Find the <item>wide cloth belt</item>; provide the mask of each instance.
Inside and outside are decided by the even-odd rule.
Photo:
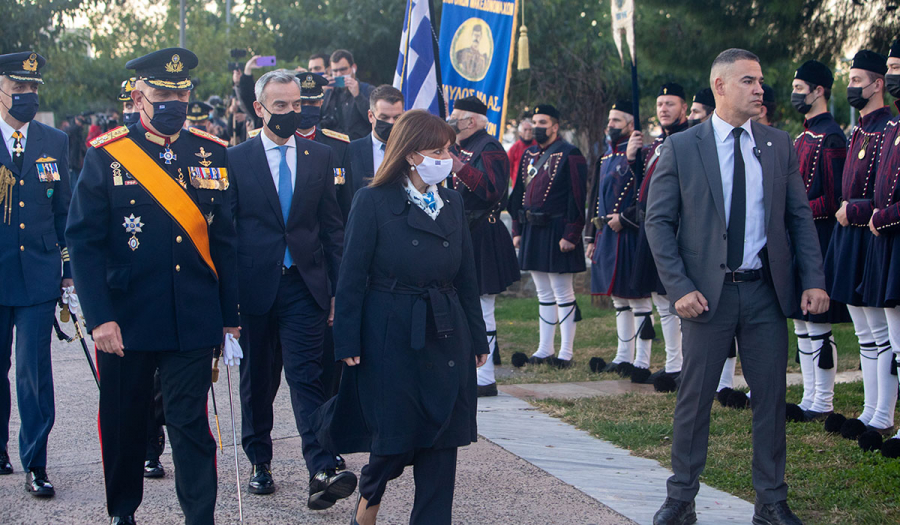
[[[397,278],[373,277],[368,282],[368,289],[394,294],[416,296],[411,313],[411,331],[410,335],[411,347],[415,350],[425,349],[426,327],[428,306],[427,302],[431,303],[432,318],[438,339],[450,338],[454,331],[451,304],[451,297],[456,297],[456,289],[451,282],[433,283],[423,286],[418,286],[402,282]]]

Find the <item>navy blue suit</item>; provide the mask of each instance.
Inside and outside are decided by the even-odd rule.
[[[363,137],[355,140],[350,143],[348,156],[351,168],[353,193],[364,187],[368,186],[375,174],[373,154],[373,137],[371,133]]]
[[[324,332],[342,255],[343,225],[335,195],[333,150],[319,143],[295,137],[297,158],[295,181],[289,216],[285,219],[260,135],[228,150],[235,192],[234,215],[239,241],[239,277],[242,311],[242,339],[247,350],[241,364],[242,445],[252,464],[269,463],[272,457],[271,433],[273,418],[272,403],[279,387],[282,364],[289,387],[297,426],[302,438],[304,456],[311,477],[320,471],[335,468],[335,456],[321,448],[308,424],[308,416],[324,402],[321,358]],[[286,245],[295,263],[289,270],[282,267]]]
[[[4,213],[0,212],[0,264],[0,366],[3,372],[0,396],[0,448],[7,449],[11,401],[8,374],[11,364],[11,347],[14,328],[16,332],[16,374],[18,407],[22,423],[19,432],[20,457],[24,468],[45,467],[47,441],[55,416],[50,351],[50,340],[56,300],[60,297],[60,280],[71,276],[65,253],[64,229],[71,195],[69,182],[67,134],[32,120],[27,129],[22,169],[17,167],[4,144],[0,144],[0,162],[15,178],[10,201],[2,204],[10,212],[3,222]],[[41,181],[38,169],[39,164],[42,169],[55,167],[55,180]]]

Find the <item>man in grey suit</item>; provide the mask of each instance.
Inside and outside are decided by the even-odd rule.
[[[822,313],[828,308],[821,254],[794,147],[787,133],[750,121],[761,111],[763,77],[758,57],[747,51],[732,48],[721,53],[712,64],[710,82],[717,105],[712,119],[669,138],[662,147],[656,171],[650,185],[646,219],[647,235],[663,284],[683,324],[684,367],[674,415],[672,466],[674,474],[667,482],[668,498],[654,517],[654,525],[676,525],[696,523],[694,500],[699,488],[699,478],[706,461],[711,407],[718,381],[733,339],[737,338],[744,374],[753,392],[753,449],[752,478],[757,495],[753,524],[758,525],[802,524],[787,506],[784,476],[786,456],[785,433],[785,381],[788,339],[786,318],[799,307],[805,313]],[[802,297],[797,302],[792,253],[796,255]]]

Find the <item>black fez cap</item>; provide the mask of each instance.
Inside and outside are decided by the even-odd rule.
[[[0,74],[7,76],[15,81],[22,82],[34,82],[40,84],[44,83],[39,70],[46,64],[46,60],[39,54],[29,51],[22,52],[0,55]]]
[[[191,121],[201,121],[209,118],[209,114],[213,107],[201,101],[194,101],[189,103],[187,114],[187,119]]]
[[[876,74],[883,75],[887,72],[886,57],[878,53],[868,50],[861,50],[854,56],[851,69],[861,69],[876,73]]]
[[[773,88],[766,84],[762,84],[763,94],[763,102],[768,102],[775,103],[775,92]]]
[[[118,101],[122,102],[126,102],[131,100],[130,93],[134,90],[135,86],[136,78],[132,77],[122,82],[120,92],[118,96]]]
[[[323,87],[328,85],[328,81],[319,73],[304,72],[296,75],[300,81],[301,89],[301,100],[318,100],[324,98],[324,94]]]
[[[692,102],[698,103],[714,108],[716,107],[715,100],[713,93],[711,89],[707,87],[702,89],[695,94],[693,98]]]
[[[888,57],[891,58],[891,57],[896,58],[900,58],[900,39],[897,39],[892,43]]]
[[[668,82],[661,86],[657,96],[669,95],[673,96],[677,96],[686,101],[686,97],[684,89],[680,84],[673,82]]]
[[[821,86],[827,89],[831,89],[833,85],[834,80],[832,71],[824,64],[815,60],[808,60],[799,67],[795,72],[794,78],[807,82],[815,86]]]
[[[543,114],[559,120],[560,114],[558,110],[553,106],[549,104],[540,104],[536,105],[533,111],[533,115]]]
[[[142,81],[155,88],[167,90],[189,90],[194,87],[189,74],[190,70],[196,68],[199,62],[197,56],[191,51],[181,48],[166,48],[126,62],[126,69],[135,70],[137,79]]]
[[[628,114],[633,116],[633,105],[631,100],[619,99],[612,105],[610,109],[620,111]]]
[[[454,109],[456,109],[482,115],[487,115],[487,106],[479,99],[475,96],[470,96],[457,100],[454,104]]]

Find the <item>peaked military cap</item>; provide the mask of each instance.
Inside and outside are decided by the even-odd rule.
[[[677,96],[686,101],[686,97],[684,89],[680,84],[673,82],[667,82],[661,86],[657,96],[662,96],[666,95]]]
[[[18,82],[34,82],[40,84],[44,83],[39,70],[46,64],[46,60],[40,55],[31,51],[0,55],[0,75],[4,75]]]
[[[832,89],[834,80],[833,74],[830,68],[821,62],[814,60],[808,60],[801,65],[795,72],[794,78],[807,82],[815,86],[821,86],[827,89]]]
[[[543,114],[559,120],[560,114],[558,110],[553,106],[549,104],[540,104],[534,107],[533,115]]]
[[[715,99],[713,94],[712,89],[707,87],[702,89],[695,94],[692,101],[698,103],[714,108],[716,107]]]
[[[612,105],[610,109],[620,111],[628,114],[633,116],[633,104],[631,100],[619,99]]]
[[[135,71],[137,79],[142,81],[155,88],[167,90],[189,90],[194,87],[190,77],[190,70],[196,68],[199,62],[197,56],[191,51],[181,48],[166,48],[126,62],[126,68]]]
[[[861,69],[876,73],[876,74],[883,75],[887,72],[886,57],[878,53],[868,50],[861,50],[854,56],[851,69]]]
[[[318,100],[324,98],[324,94],[323,87],[328,85],[328,81],[320,74],[316,73],[304,72],[296,75],[300,82],[302,100]]]
[[[486,115],[488,109],[484,102],[474,96],[470,96],[457,100],[454,104],[454,109],[458,109],[462,111],[466,111],[482,115]]]
[[[121,87],[120,93],[118,96],[118,101],[125,102],[132,100],[130,94],[134,90],[135,86],[136,78],[132,77],[122,82]]]
[[[189,103],[187,114],[187,120],[194,121],[200,121],[208,119],[210,111],[212,111],[212,106],[201,101],[194,101]]]

